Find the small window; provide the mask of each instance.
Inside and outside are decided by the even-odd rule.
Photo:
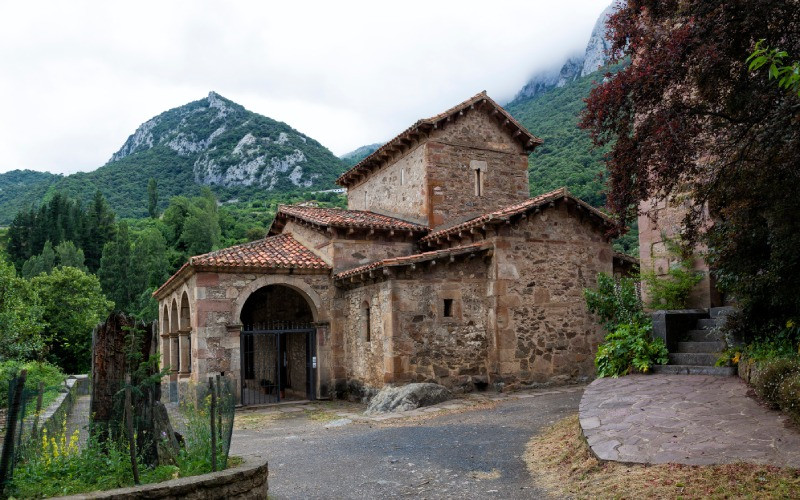
[[[368,194],[366,190],[364,193],[364,210],[367,210],[368,204],[367,206],[368,198]]]
[[[405,173],[404,169],[401,169],[400,172],[400,184],[403,185],[405,184]]]
[[[443,316],[446,317],[453,317],[453,299],[444,299],[443,304]]]
[[[481,197],[479,196],[483,196],[482,183],[482,171],[478,169],[476,169],[475,171],[474,169],[475,181],[475,195]]]
[[[364,341],[369,342],[371,341],[371,320],[370,309],[369,304],[365,302],[362,306],[363,315],[364,321],[362,332],[362,337]]]

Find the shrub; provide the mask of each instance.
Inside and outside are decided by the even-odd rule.
[[[12,360],[0,362],[0,407],[4,408],[8,406],[9,381],[23,369],[27,370],[27,376],[25,386],[27,390],[34,391],[38,390],[39,383],[43,382],[46,389],[45,396],[43,400],[43,407],[46,407],[49,402],[53,399],[64,382],[65,376],[58,367],[49,363],[42,361],[29,361],[27,362]]]
[[[702,280],[704,273],[693,270],[692,265],[693,255],[676,241],[664,238],[669,255],[676,259],[669,269],[665,278],[657,275],[654,270],[642,273],[642,280],[646,283],[649,300],[648,306],[652,309],[660,309],[673,310],[686,308],[691,290]]]
[[[800,426],[800,371],[790,375],[784,379],[779,388],[778,399],[778,403],[781,409],[788,414],[793,421]]]
[[[665,364],[668,359],[668,353],[662,339],[651,339],[651,325],[621,324],[617,329],[606,337],[605,342],[599,346],[595,361],[598,377],[616,377],[635,371],[647,373],[654,364]]]
[[[800,373],[800,362],[794,359],[786,358],[780,358],[770,361],[764,362],[759,372],[754,381],[754,386],[756,393],[775,409],[780,407],[781,386],[786,379],[791,376]]]
[[[643,324],[649,322],[649,318],[643,313],[641,304],[634,280],[629,278],[621,278],[617,280],[613,277],[605,273],[599,273],[597,277],[598,286],[596,290],[584,289],[584,295],[589,311],[598,316],[603,323],[604,328],[609,332],[613,332],[620,324]]]

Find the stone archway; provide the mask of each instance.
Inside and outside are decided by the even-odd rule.
[[[239,293],[234,306],[233,316],[234,320],[240,320],[243,309],[247,301],[253,293],[260,289],[270,285],[279,285],[287,287],[297,292],[305,298],[311,311],[314,322],[324,322],[328,321],[328,314],[323,305],[322,299],[310,285],[300,278],[292,276],[261,276],[244,287]]]
[[[239,318],[243,328],[241,334],[241,366],[242,396],[241,401],[243,405],[277,402],[286,399],[315,399],[316,351],[316,333],[314,307],[304,293],[293,287],[282,284],[269,284],[250,293],[241,308]]]

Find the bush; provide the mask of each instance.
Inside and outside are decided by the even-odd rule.
[[[800,374],[800,363],[796,359],[786,358],[781,358],[764,362],[760,370],[753,383],[756,393],[775,409],[780,407],[781,386],[786,379],[790,376]]]
[[[605,329],[609,332],[615,331],[620,324],[644,324],[651,320],[644,314],[634,280],[629,278],[621,278],[617,280],[613,277],[605,273],[599,273],[597,277],[598,286],[597,290],[585,289],[584,295],[589,311],[599,316]]]
[[[702,280],[704,273],[692,269],[693,255],[681,245],[680,242],[664,238],[669,255],[677,260],[668,269],[666,277],[658,276],[654,270],[642,273],[642,280],[646,283],[649,300],[648,306],[652,309],[664,309],[668,310],[685,309],[692,289]]]
[[[42,361],[31,361],[25,362],[14,360],[0,362],[0,407],[4,408],[8,407],[8,402],[9,384],[12,378],[18,374],[23,369],[27,370],[27,376],[25,386],[26,390],[37,391],[39,383],[43,382],[46,389],[45,396],[43,399],[43,408],[45,408],[58,392],[63,383],[66,376],[58,367],[49,363]]]
[[[652,326],[648,324],[642,325],[623,324],[618,326],[617,330],[607,336],[604,343],[599,346],[595,361],[598,377],[616,377],[635,371],[647,373],[654,364],[665,364],[668,360],[668,353],[662,339],[652,339],[651,334]]]
[[[781,409],[788,414],[795,424],[800,425],[800,370],[784,379],[779,388],[778,397],[778,403]]]

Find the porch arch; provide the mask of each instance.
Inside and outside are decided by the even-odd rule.
[[[292,276],[261,276],[243,288],[236,299],[233,317],[238,322],[245,304],[252,294],[264,287],[272,285],[278,285],[285,286],[292,289],[305,298],[311,311],[314,322],[323,322],[328,321],[327,312],[323,306],[323,302],[321,298],[313,289],[310,285],[300,278]]]

